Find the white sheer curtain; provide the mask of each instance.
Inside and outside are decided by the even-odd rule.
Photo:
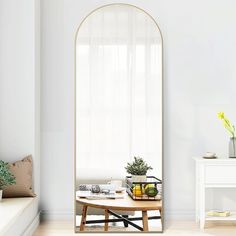
[[[135,8],[130,8],[118,6],[111,11],[108,7],[97,11],[86,19],[79,31],[77,39],[76,60],[76,128],[77,140],[76,144],[77,154],[77,177],[82,178],[119,178],[125,176],[124,166],[135,156],[141,156],[154,167],[153,175],[161,177],[161,155],[162,138],[161,127],[161,54],[161,41],[158,29],[151,18],[143,12]]]

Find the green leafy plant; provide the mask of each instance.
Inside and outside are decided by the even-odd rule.
[[[12,185],[16,183],[15,177],[14,176],[10,171],[8,163],[4,162],[5,161],[0,160],[0,190],[3,190],[3,188],[9,185]]]
[[[135,175],[146,175],[148,170],[152,170],[153,168],[146,163],[142,158],[138,157],[134,157],[134,161],[131,163],[127,163],[127,166],[125,168],[128,174]]]

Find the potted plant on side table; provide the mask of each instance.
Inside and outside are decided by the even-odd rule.
[[[132,175],[132,182],[146,182],[147,178],[146,175],[148,170],[152,170],[153,168],[146,163],[142,158],[138,157],[134,157],[134,161],[131,163],[127,163],[127,166],[125,168],[127,172],[127,173]]]
[[[5,161],[0,160],[0,202],[2,199],[3,188],[5,187],[16,183],[15,177],[14,176],[10,171],[8,163],[4,162]]]

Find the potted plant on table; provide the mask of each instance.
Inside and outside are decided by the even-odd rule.
[[[147,176],[146,175],[148,170],[152,170],[153,168],[146,163],[142,158],[138,157],[134,157],[134,161],[131,163],[127,163],[127,165],[125,168],[127,172],[127,173],[132,175],[131,179],[133,184],[132,187],[132,192],[133,196],[137,197],[141,197],[145,194],[150,197],[154,197],[157,195],[158,191],[156,188],[155,184],[146,184],[147,180]]]
[[[146,182],[147,177],[146,176],[148,170],[152,170],[153,168],[146,163],[142,158],[138,157],[134,157],[134,161],[131,163],[127,163],[127,166],[125,168],[127,172],[127,173],[132,175],[132,182]]]
[[[3,188],[5,187],[16,183],[15,177],[14,176],[10,171],[8,163],[4,162],[5,161],[0,160],[0,202],[2,199]]]

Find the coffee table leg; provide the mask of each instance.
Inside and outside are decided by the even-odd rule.
[[[87,208],[87,207],[85,204],[83,207],[81,219],[80,227],[80,231],[84,231],[84,229],[86,222]]]
[[[147,232],[148,230],[148,218],[147,211],[142,211],[142,215],[143,227],[143,231]]]
[[[128,223],[124,221],[123,224],[124,222],[124,227],[128,227],[130,225]],[[127,218],[128,218],[128,215],[122,215],[122,217]]]
[[[105,211],[105,220],[108,220],[109,218],[109,213],[107,209]],[[108,224],[110,223],[106,222],[105,221],[104,230],[104,231],[108,231]]]

